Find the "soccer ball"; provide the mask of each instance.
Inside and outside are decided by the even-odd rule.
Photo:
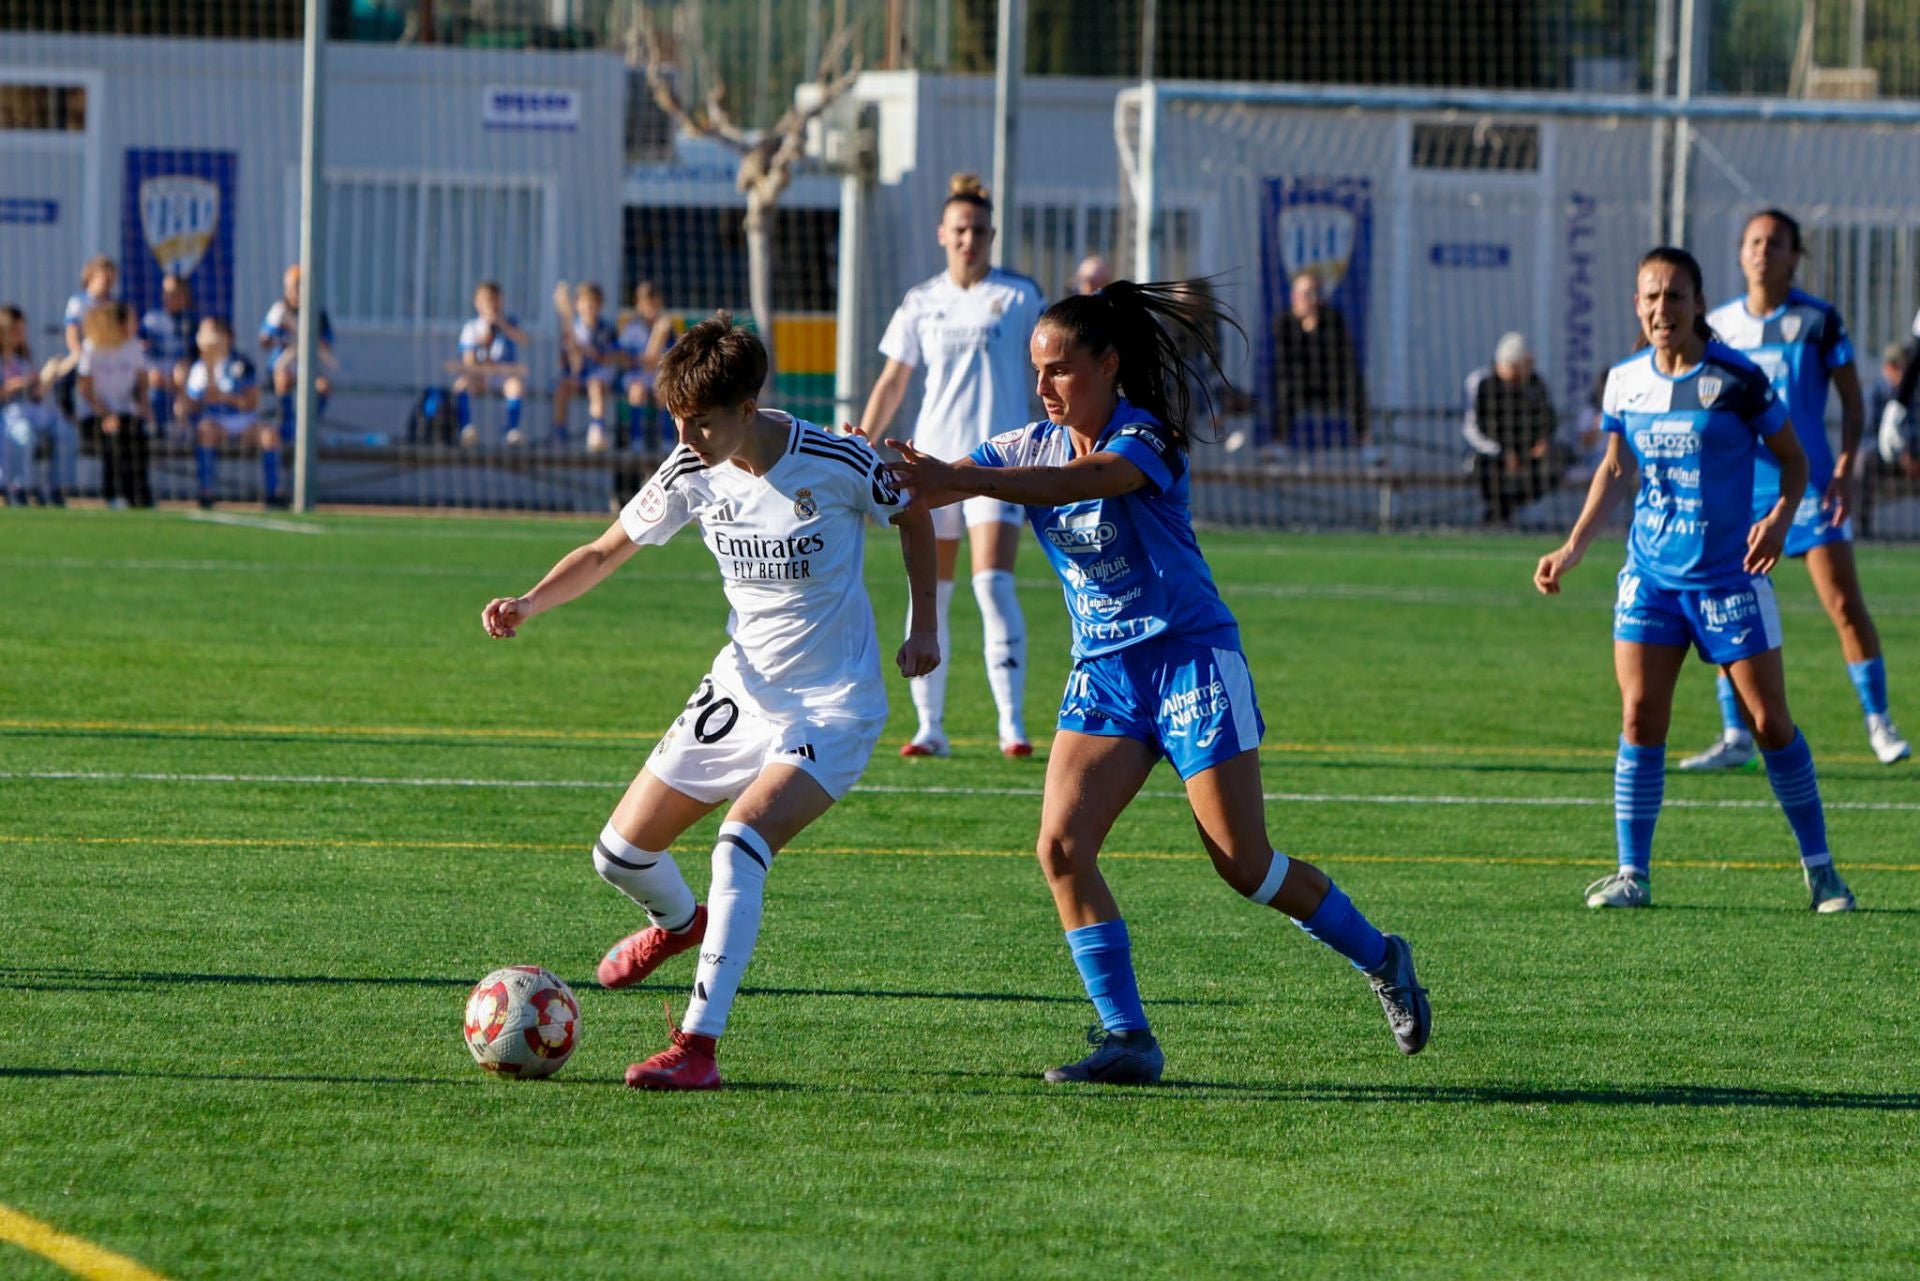
[[[551,1076],[565,1064],[579,1041],[580,1015],[576,999],[563,981],[538,966],[511,966],[492,971],[472,989],[467,1000],[463,1028],[465,1041],[476,1062],[489,1072],[529,1079]]]

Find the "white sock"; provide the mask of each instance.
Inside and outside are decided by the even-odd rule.
[[[999,716],[999,736],[1003,744],[1028,741],[1024,721],[1024,693],[1026,658],[1026,639],[1023,615],[1017,597],[1014,574],[1005,570],[987,570],[972,575],[972,587],[983,617],[984,651],[988,679]]]
[[[628,842],[610,822],[604,827],[594,850],[594,866],[600,876],[642,907],[653,924],[674,932],[684,931],[693,921],[696,904],[693,894],[670,854],[642,850]]]
[[[764,839],[748,825],[729,821],[721,825],[713,855],[713,878],[708,897],[709,920],[697,968],[693,994],[682,1021],[682,1031],[716,1037],[724,1032],[729,1013],[754,948],[761,920],[765,882],[773,856]]]
[[[936,587],[936,623],[941,662],[929,675],[909,679],[910,695],[919,719],[915,742],[944,738],[943,722],[948,670],[951,665],[950,634],[949,622],[954,585],[953,581],[940,581]]]

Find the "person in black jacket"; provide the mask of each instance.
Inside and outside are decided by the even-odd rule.
[[[1369,423],[1365,382],[1344,317],[1338,310],[1323,303],[1319,278],[1310,271],[1301,271],[1291,279],[1290,311],[1274,323],[1275,363],[1275,442],[1305,448],[1331,444],[1367,445]]]
[[[1473,450],[1472,463],[1485,505],[1486,523],[1508,524],[1516,511],[1551,491],[1567,469],[1567,451],[1555,439],[1557,419],[1547,386],[1534,370],[1532,356],[1524,335],[1510,331],[1499,340],[1492,365],[1479,368],[1467,377],[1464,436]]]

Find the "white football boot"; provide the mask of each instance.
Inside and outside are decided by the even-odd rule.
[[[1865,720],[1872,749],[1881,763],[1891,765],[1912,755],[1910,744],[1901,736],[1889,715],[1869,715]]]

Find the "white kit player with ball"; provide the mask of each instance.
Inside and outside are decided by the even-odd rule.
[[[1031,419],[1028,343],[1045,303],[1038,285],[1030,278],[989,266],[989,251],[994,238],[991,203],[976,174],[956,174],[952,178],[936,236],[948,259],[946,270],[909,290],[881,338],[880,350],[888,359],[863,412],[860,429],[870,443],[880,443],[901,405],[916,367],[926,369],[925,392],[911,438],[916,451],[943,460],[963,459],[1008,424]],[[942,654],[948,653],[948,617],[960,540],[970,541],[973,590],[982,615],[988,681],[997,708],[999,743],[1004,755],[1016,758],[1032,755],[1023,716],[1027,636],[1012,573],[1025,511],[1013,504],[977,497],[933,511],[938,546],[937,633]],[[910,686],[920,724],[902,756],[947,756],[950,749],[944,725],[946,670],[944,666]]]
[[[757,405],[768,362],[761,343],[722,313],[688,331],[661,360],[657,388],[676,422],[679,444],[604,534],[564,558],[524,597],[493,599],[482,613],[487,633],[505,639],[529,619],[590,590],[644,546],[660,545],[692,521],[719,565],[728,604],[730,640],[617,806],[593,851],[598,873],[645,909],[651,925],[614,945],[598,968],[599,981],[612,989],[636,984],[672,955],[700,945],[693,995],[669,1048],[626,1071],[629,1087],[706,1090],[720,1086],[715,1049],[758,935],[765,881],[775,854],[854,786],[869,761],[888,715],[874,619],[863,581],[865,524],[870,515],[898,525],[911,589],[911,627],[895,659],[904,676],[921,677],[940,663],[933,622],[935,554],[932,521],[887,483],[884,465],[869,446]],[[667,850],[689,827],[731,799],[713,854],[708,902],[700,906]]]

